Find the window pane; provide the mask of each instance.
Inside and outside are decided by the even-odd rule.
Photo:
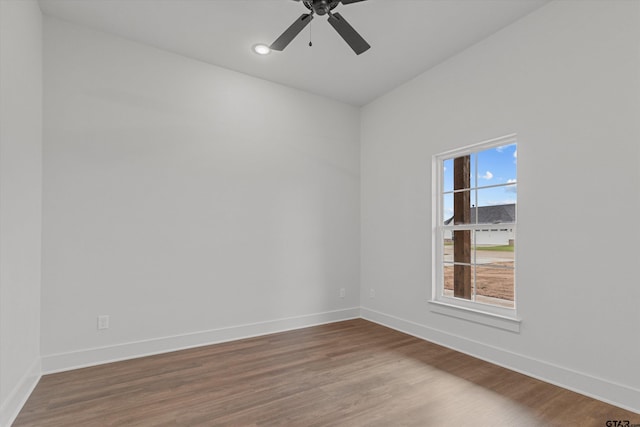
[[[499,243],[491,244],[477,244],[474,249],[474,263],[479,266],[495,268],[499,268],[514,269],[515,265],[515,247],[513,235],[513,230],[511,230],[511,235],[507,237],[506,244]],[[482,234],[495,234],[496,232],[488,231],[478,231],[475,233],[478,242],[483,242],[481,241],[487,237]],[[508,228],[496,231],[500,233],[504,230],[505,233],[509,233]]]
[[[448,159],[443,162],[443,192],[453,191],[453,159]]]
[[[515,250],[515,232],[514,228],[500,225],[492,224],[475,232],[474,240],[476,252],[476,263],[481,264],[485,264],[495,262],[502,262],[505,260],[513,261]]]
[[[473,271],[474,267],[470,265],[460,265],[456,264],[454,267],[454,297],[472,300],[473,299],[474,291],[474,275]]]
[[[473,253],[474,243],[474,235],[472,230],[452,230],[448,229],[443,231],[443,238],[442,247],[443,261],[445,264],[458,263],[464,263],[469,264],[474,263]]]
[[[477,215],[477,224],[496,224],[514,222],[516,221],[516,202],[517,198],[515,185],[491,188],[477,190],[477,204],[478,208],[473,210],[474,222]]]
[[[477,159],[477,154],[473,152],[470,156],[470,183],[472,188],[474,188],[478,186],[478,182],[477,178],[478,174],[476,173]]]
[[[454,203],[453,205],[454,198],[453,194],[444,194],[442,202],[442,218],[444,222],[444,225],[453,225],[453,223]]]
[[[464,156],[461,156],[451,160],[452,170],[451,178],[453,183],[452,190],[459,190],[472,188],[475,184],[475,166],[474,155],[468,155]]]
[[[445,289],[450,289],[453,293],[449,296],[454,296],[462,298],[471,299],[473,294],[473,254],[473,232],[470,230],[456,230],[447,235],[445,231],[443,246],[443,269]],[[446,239],[451,236],[451,240]]]
[[[453,224],[470,224],[474,223],[475,219],[472,212],[472,208],[475,204],[475,191],[463,191],[452,194],[453,208]]]
[[[475,301],[485,303],[514,308],[514,269],[500,268],[495,268],[478,265],[475,270],[476,286],[476,296]]]
[[[452,264],[445,264],[443,269],[444,287],[443,294],[444,296],[453,297],[453,289],[454,267]]]
[[[467,156],[468,158],[468,164],[467,168],[463,170],[463,174],[465,177],[466,184],[458,187],[454,186],[454,177],[455,165],[458,164],[454,162],[455,159],[447,159],[443,161],[443,179],[442,192],[449,192],[455,189],[460,189],[473,188],[477,186],[476,161],[477,154],[473,153]],[[458,160],[463,158],[466,156],[457,157]]]
[[[479,187],[516,182],[516,176],[517,164],[516,166],[517,146],[515,143],[510,145],[484,150],[477,153],[478,182],[477,185]]]
[[[453,230],[444,230],[443,249],[442,247],[443,259],[443,263],[454,263],[454,249],[453,234]]]
[[[466,299],[471,299],[471,297],[474,293],[473,285],[474,281],[474,276],[475,266],[464,266],[448,264],[445,264],[443,269],[444,283],[443,296],[453,297],[455,296],[454,292],[455,272],[457,267],[459,274],[462,269],[467,269],[467,274],[470,278],[470,288],[469,293],[470,297]]]

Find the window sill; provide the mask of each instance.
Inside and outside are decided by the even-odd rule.
[[[519,333],[521,320],[514,317],[510,317],[459,306],[435,300],[430,300],[429,303],[431,304],[430,311],[439,314],[469,321],[475,323],[484,325],[512,332]]]

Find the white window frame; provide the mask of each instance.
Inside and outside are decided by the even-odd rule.
[[[443,166],[445,161],[451,159],[480,152],[489,149],[514,144],[519,142],[515,133],[439,154],[432,156],[432,295],[429,301],[431,311],[436,313],[454,317],[518,333],[521,325],[517,313],[517,298],[515,278],[515,268],[517,268],[517,255],[514,251],[514,308],[505,307],[444,295],[444,256],[443,251],[445,230],[478,230],[487,228],[487,224],[475,224],[448,226],[444,225],[443,208],[443,193],[444,173]],[[512,229],[517,242],[517,202],[516,204],[516,222],[499,225]],[[481,188],[490,188],[496,186],[484,186]]]

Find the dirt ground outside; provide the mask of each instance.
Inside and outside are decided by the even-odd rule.
[[[478,250],[476,253],[476,266],[472,268],[471,276],[476,278],[475,283],[475,294],[480,297],[485,297],[494,298],[512,303],[514,299],[514,256],[513,252],[499,252]],[[450,265],[445,265],[444,270],[444,285],[445,291],[453,292],[453,277],[454,267]],[[445,262],[449,258],[448,256],[450,251],[445,250]]]

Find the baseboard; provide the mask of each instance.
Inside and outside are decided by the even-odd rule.
[[[41,359],[37,358],[32,364],[25,374],[8,396],[6,400],[0,407],[0,426],[9,426],[13,423],[29,397],[35,388],[41,377]]]
[[[640,390],[550,363],[512,352],[463,337],[451,334],[410,321],[363,307],[360,312],[362,318],[379,324],[469,355],[523,374],[596,399],[636,413],[640,414]]]
[[[197,332],[180,335],[164,337],[103,347],[85,349],[71,352],[47,355],[42,356],[42,374],[48,374],[119,361],[191,348],[280,332],[351,319],[360,317],[360,307],[352,308],[300,316]]]

